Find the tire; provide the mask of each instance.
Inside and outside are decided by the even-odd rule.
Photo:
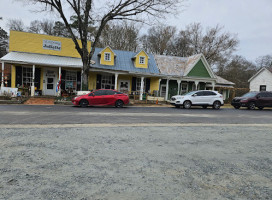
[[[85,108],[86,107],[90,104],[89,103],[86,99],[82,99],[79,104],[80,104],[80,106]]]
[[[250,102],[248,106],[249,111],[250,110],[254,110],[256,106],[254,102]]]
[[[239,106],[234,106],[235,109],[239,109],[241,107]]]
[[[191,102],[187,100],[187,102],[186,100],[183,104],[183,108],[188,109],[192,108],[191,107]]]
[[[180,108],[180,105],[175,105],[176,108]]]
[[[260,106],[258,108],[259,110],[263,110],[264,107]]]
[[[217,109],[216,110],[220,109],[221,105],[222,104],[218,101],[215,101],[213,104],[213,109]]]
[[[117,100],[115,103],[115,107],[118,108],[122,108],[124,104],[125,103],[121,100]]]
[[[202,106],[203,109],[207,109],[207,106]]]

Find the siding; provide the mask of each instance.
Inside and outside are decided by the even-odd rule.
[[[272,73],[267,70],[264,70],[253,79],[251,80],[250,84],[249,88],[250,86],[250,91],[259,91],[260,89],[260,85],[266,85],[266,90],[268,91],[272,91]]]
[[[188,74],[187,76],[192,77],[200,77],[211,78],[211,77],[208,72],[205,66],[201,60],[198,61],[198,62]]]

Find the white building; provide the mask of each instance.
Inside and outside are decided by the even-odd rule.
[[[272,91],[272,68],[266,68],[264,67],[260,69],[255,75],[251,77],[248,81],[250,83],[249,87],[251,92],[252,91]]]

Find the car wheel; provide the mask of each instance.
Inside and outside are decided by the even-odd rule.
[[[206,106],[202,106],[203,109],[206,109],[208,107]]]
[[[183,107],[186,109],[190,109],[191,107],[191,102],[190,101],[186,101],[183,103]]]
[[[265,107],[260,107],[262,106],[258,107],[259,110],[261,110]]]
[[[222,104],[218,101],[215,101],[213,104],[213,109],[220,109],[221,105]]]
[[[79,104],[80,104],[81,107],[87,107],[89,104],[87,100],[86,99],[82,99]]]
[[[122,108],[124,104],[125,103],[121,100],[117,100],[115,104],[115,107],[118,108]]]
[[[180,108],[180,105],[175,105],[176,108]]]
[[[241,107],[239,106],[234,106],[235,109],[239,109]]]
[[[250,110],[254,110],[256,105],[255,104],[254,102],[250,102],[248,108]]]

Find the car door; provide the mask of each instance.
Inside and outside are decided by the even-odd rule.
[[[256,96],[257,100],[256,102],[257,106],[262,107],[263,107],[267,106],[268,102],[267,100],[268,100],[267,94],[263,92],[260,93]]]
[[[90,106],[91,105],[101,105],[105,104],[104,95],[105,91],[104,93],[104,90],[98,90],[92,93],[94,94],[91,98]]]
[[[191,99],[192,103],[193,104],[199,105],[198,104],[200,105],[203,104],[204,101],[203,96],[204,95],[203,91],[198,91],[200,92],[197,92],[193,94]]]
[[[215,100],[216,100],[217,94],[212,91],[204,91],[204,97],[203,95],[204,102],[205,104],[212,105]]]
[[[267,101],[267,105],[268,107],[272,107],[272,92],[268,92],[267,95],[268,96],[267,99],[268,97]]]
[[[115,95],[114,97],[115,91],[111,90],[105,90],[104,99],[104,103],[108,105],[113,105],[115,102]]]

